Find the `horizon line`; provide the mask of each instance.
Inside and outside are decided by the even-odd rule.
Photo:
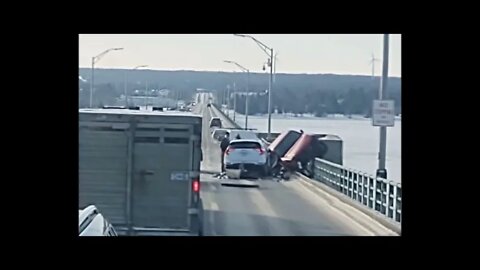
[[[241,72],[228,71],[216,70],[204,70],[182,69],[157,69],[148,68],[144,69],[139,69],[135,71],[162,71],[179,72],[183,71],[184,72],[206,72],[227,73],[243,73]],[[371,77],[371,74],[356,74],[348,73],[350,74],[342,73],[308,73],[304,72],[294,73],[281,73],[277,72],[276,75],[326,75],[349,76],[360,76]],[[99,70],[103,69],[104,70],[108,69],[119,70],[131,70],[131,68],[113,68],[109,67],[103,68],[96,68],[94,69]],[[249,72],[252,74],[268,74],[270,73],[264,72]],[[389,75],[388,78],[397,78],[401,79],[401,76],[397,76]],[[91,67],[79,67],[79,69],[91,69]],[[381,79],[381,75],[377,75],[373,77],[380,77]]]

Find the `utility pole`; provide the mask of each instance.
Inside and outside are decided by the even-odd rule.
[[[387,89],[388,75],[389,53],[389,34],[384,34],[383,55],[383,67],[382,74],[381,83],[379,91],[379,99],[382,100],[387,99]],[[379,159],[378,168],[375,176],[387,179],[387,171],[385,167],[386,159],[386,137],[387,133],[386,126],[380,126],[380,136]]]
[[[235,123],[236,109],[236,89],[235,82],[233,82],[233,87],[234,97],[234,101],[233,101],[234,103],[233,108],[234,106],[233,111],[234,109],[233,116],[233,120]]]

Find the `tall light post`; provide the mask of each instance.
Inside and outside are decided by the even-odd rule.
[[[145,92],[144,96],[145,95],[144,99],[145,103],[144,101],[145,105],[145,110],[147,110],[148,106],[148,102],[147,104],[148,98],[148,82],[149,81],[145,80]]]
[[[226,100],[227,102],[226,95],[226,90],[228,89],[224,89],[223,93],[222,104],[221,109],[224,113],[225,112],[224,105],[226,106]]]
[[[230,101],[230,85],[227,85],[227,116],[229,117]]]
[[[387,99],[387,87],[388,75],[389,53],[389,34],[384,34],[383,53],[383,62],[381,83],[379,93],[379,99],[382,100]],[[386,126],[380,126],[380,135],[379,158],[379,163],[378,168],[376,173],[377,177],[387,178],[387,171],[385,167],[386,159],[386,137],[387,133]]]
[[[236,84],[237,83],[233,82],[233,87],[234,99],[233,103],[234,101],[233,110],[234,110],[233,115],[233,120],[235,123],[236,111]]]
[[[256,42],[257,45],[266,53],[269,58],[268,64],[270,68],[270,75],[268,93],[268,132],[267,139],[271,139],[271,95],[272,87],[273,73],[274,57],[273,48],[271,48],[267,46],[258,40],[253,37],[249,35],[239,34],[235,34],[235,36],[249,38]]]
[[[245,131],[248,127],[248,109],[249,91],[249,70],[234,61],[224,60],[225,63],[228,63],[233,64],[240,68],[242,71],[247,72],[247,87],[245,103]]]
[[[124,74],[124,91],[126,107],[128,107],[128,101],[127,84],[127,75],[128,69],[127,69]],[[132,71],[140,68],[147,67],[149,66],[147,65],[141,65],[134,67],[132,70]]]
[[[96,63],[105,55],[109,52],[112,51],[119,50],[123,50],[123,48],[111,48],[109,49],[108,49],[96,56],[92,57],[91,81],[90,90],[90,103],[89,101],[90,106],[88,107],[92,108],[93,106],[93,100],[94,82],[94,71],[95,63]]]

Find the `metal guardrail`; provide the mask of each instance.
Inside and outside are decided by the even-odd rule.
[[[340,165],[318,158],[315,159],[314,166],[314,179],[325,184],[331,188],[372,209],[397,222],[401,222],[402,210],[402,197],[401,184],[386,180],[382,178],[378,178],[362,172],[346,168]]]

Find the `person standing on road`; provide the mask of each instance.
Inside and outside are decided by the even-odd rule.
[[[229,145],[230,141],[229,136],[229,132],[227,132],[222,140],[220,144],[221,152],[221,172],[223,173],[225,172],[224,159],[224,155],[226,150]]]

